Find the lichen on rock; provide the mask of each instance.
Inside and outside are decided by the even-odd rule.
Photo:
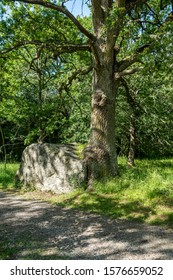
[[[78,186],[83,182],[84,178],[83,164],[81,159],[77,156],[76,151],[76,146],[73,144],[68,144],[64,145],[58,144],[46,144],[48,143],[40,144],[35,143],[25,148],[22,155],[22,159],[19,170],[17,172],[16,176],[16,180],[25,186],[32,186],[39,190],[46,191],[51,191],[55,193],[67,193],[71,191]]]

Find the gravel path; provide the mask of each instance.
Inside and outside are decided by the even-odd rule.
[[[53,206],[47,203],[33,200],[26,200],[19,196],[3,192],[0,192],[0,240],[1,244],[6,244],[13,253],[11,259],[26,259],[30,258],[37,259],[130,259],[164,259],[173,260],[173,229],[168,229],[164,227],[152,226],[145,224],[140,224],[123,220],[113,220],[106,217],[90,213]]]

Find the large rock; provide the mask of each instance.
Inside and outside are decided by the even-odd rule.
[[[77,186],[79,186],[84,179],[84,174],[82,162],[76,154],[76,148],[74,144],[66,145],[49,144],[43,143],[45,144],[33,144],[27,147],[23,152],[22,157],[22,161],[19,170],[17,171],[16,178],[19,182],[26,186],[33,186],[37,189],[45,191],[51,191],[55,193],[65,193],[69,192]]]

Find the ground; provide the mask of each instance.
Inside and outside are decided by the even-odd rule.
[[[35,200],[26,200],[21,196],[12,193],[0,191],[0,259],[99,259],[130,259],[162,259],[173,260],[173,229],[161,226],[154,226],[143,223],[138,223],[122,219],[111,219],[106,216],[102,216],[92,213],[87,213],[79,210],[69,209],[57,206],[53,206],[48,203]]]

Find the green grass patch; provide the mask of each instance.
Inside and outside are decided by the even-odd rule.
[[[19,167],[19,163],[8,163],[5,169],[5,165],[2,163],[0,163],[0,189],[3,190],[11,190],[16,189],[15,184],[15,175]]]
[[[9,247],[9,241],[7,240],[1,240],[0,243],[0,260],[8,260],[13,259],[13,257],[16,253],[17,251],[16,246],[11,247],[10,245]]]
[[[83,159],[83,156],[82,152],[84,148],[85,148],[87,144],[79,144],[79,142],[76,146],[76,154],[77,154],[79,158]]]
[[[70,259],[66,252],[59,250],[55,247],[51,246],[48,245],[44,247],[42,246],[45,241],[44,239],[40,238],[41,239],[32,240],[31,236],[29,240],[27,235],[26,234],[23,236],[19,235],[17,238],[13,239],[8,239],[4,236],[1,237],[0,244],[0,260],[11,260],[15,259],[30,260],[36,260],[38,259],[45,260],[58,259],[56,260]]]

